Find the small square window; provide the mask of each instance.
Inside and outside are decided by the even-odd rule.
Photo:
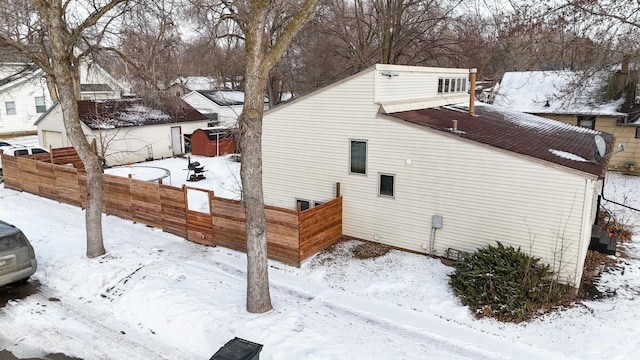
[[[299,211],[303,211],[309,209],[310,207],[311,202],[308,200],[300,199],[296,199],[296,207]]]
[[[36,112],[39,113],[44,113],[46,110],[45,98],[43,97],[35,97]]]
[[[395,179],[395,175],[389,174],[380,174],[379,187],[379,195],[393,197],[394,195]]]
[[[358,174],[366,174],[367,147],[367,142],[365,141],[352,140],[350,147],[350,172]]]
[[[9,102],[5,102],[6,114],[9,115],[16,115],[16,106],[14,101],[7,101]]]
[[[637,128],[636,129],[635,134],[635,138],[638,139],[640,139],[640,127],[639,127]]]

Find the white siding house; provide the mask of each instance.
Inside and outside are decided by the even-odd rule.
[[[238,116],[242,113],[244,101],[244,92],[235,90],[196,90],[184,95],[182,99],[203,114],[207,115],[213,123],[212,126],[235,127]],[[264,109],[268,109],[268,99],[265,99]]]
[[[596,199],[600,191],[605,159],[589,162],[596,147],[593,138],[598,132],[524,114],[498,111],[489,105],[478,106],[473,116],[457,107],[440,106],[467,101],[469,70],[377,65],[344,80],[266,112],[264,118],[263,141],[263,179],[266,204],[294,209],[300,201],[302,208],[332,199],[335,195],[336,183],[340,183],[343,200],[343,231],[345,235],[386,244],[417,252],[446,256],[448,250],[471,251],[497,241],[514,246],[541,258],[556,269],[564,281],[576,285],[580,279],[596,213]],[[612,137],[607,134],[600,134],[611,148]],[[450,84],[455,81],[456,85],[453,92]],[[458,87],[458,78],[465,82]],[[523,127],[514,118],[527,124]]]
[[[207,121],[206,117],[178,98],[158,104],[147,104],[138,99],[124,99],[89,101],[77,101],[83,130],[89,141],[96,140],[98,154],[102,156],[107,166],[111,166],[169,157],[184,154],[184,146],[183,135],[190,134],[197,129],[206,127]],[[72,146],[67,136],[64,128],[61,107],[57,104],[37,121],[37,131],[40,143],[44,147],[51,148]]]
[[[29,67],[25,64],[7,64],[0,67],[0,69],[4,69],[3,76],[0,76],[0,135],[13,135],[30,133],[34,133],[36,129],[34,123],[38,118],[52,103],[44,76],[39,68]]]
[[[32,64],[22,63],[1,63],[0,68],[0,135],[12,135],[36,132],[35,121],[50,108],[53,104],[43,71]],[[109,99],[115,99],[120,98],[125,89],[105,70],[96,64],[91,64],[84,62],[80,69],[81,95],[82,100]]]

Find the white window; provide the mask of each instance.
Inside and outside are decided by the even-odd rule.
[[[6,114],[9,115],[16,115],[16,106],[14,101],[7,101],[9,102],[5,102]]]
[[[45,98],[43,97],[35,97],[36,112],[39,113],[44,113],[46,110]]]

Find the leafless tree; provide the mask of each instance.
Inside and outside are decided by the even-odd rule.
[[[208,10],[204,17],[215,22],[215,37],[229,37],[241,39],[243,45],[245,62],[244,85],[245,96],[243,110],[239,117],[240,139],[239,144],[242,155],[241,170],[241,177],[243,188],[243,205],[246,217],[247,257],[247,311],[254,313],[262,313],[272,309],[269,288],[267,254],[266,227],[262,181],[262,120],[265,92],[269,73],[302,27],[314,14],[317,0],[223,0],[218,6],[210,7],[200,6],[200,11]],[[240,31],[232,31],[227,34],[220,32],[222,25],[231,21]],[[234,30],[232,26],[225,25],[230,29]]]
[[[81,127],[76,100],[80,99],[79,67],[82,61],[105,36],[109,27],[126,9],[127,0],[99,0],[70,2],[61,0],[3,0],[0,13],[2,20],[0,27],[0,39],[26,56],[41,68],[53,82],[62,109],[66,133],[84,165],[87,173],[87,199],[85,216],[86,220],[87,256],[91,258],[99,256],[105,253],[102,230],[102,170],[99,158],[93,151]]]

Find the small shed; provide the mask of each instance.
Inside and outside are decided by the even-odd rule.
[[[228,129],[196,129],[190,137],[191,147],[191,151],[193,155],[199,155],[211,157],[235,153],[236,152],[235,139],[235,131]]]

